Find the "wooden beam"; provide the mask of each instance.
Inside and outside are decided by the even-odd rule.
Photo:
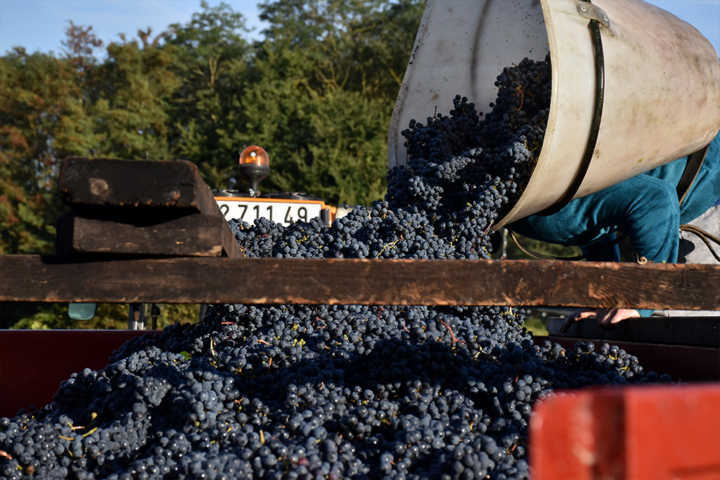
[[[72,157],[64,160],[61,168],[58,187],[63,200],[74,207],[131,207],[172,208],[187,209],[206,214],[220,214],[210,189],[200,176],[197,166],[191,162],[179,160],[169,161],[124,160],[116,159],[91,159],[79,157]]]
[[[137,215],[134,222],[79,217],[71,214],[65,216],[59,221],[57,243],[57,254],[64,256],[74,256],[86,254],[103,254],[145,256],[220,256],[224,254],[230,258],[238,255],[238,245],[224,218],[218,215],[206,215],[197,212],[185,215],[140,223]]]
[[[377,304],[394,305],[502,305],[653,308],[720,309],[720,290],[711,287],[720,284],[720,266],[704,265],[683,265],[512,260],[504,261],[435,260],[264,259],[191,258],[145,259],[67,263],[57,258],[26,255],[0,256],[0,301],[80,302],[235,303]]]

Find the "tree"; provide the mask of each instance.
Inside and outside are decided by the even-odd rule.
[[[214,188],[228,187],[236,155],[244,146],[240,144],[239,133],[244,127],[245,115],[241,108],[240,99],[243,90],[250,81],[247,65],[251,54],[250,46],[243,36],[247,31],[244,17],[224,2],[212,8],[203,0],[200,12],[193,14],[191,21],[186,24],[171,24],[163,38],[166,46],[171,49],[175,57],[173,70],[181,81],[178,89],[174,92],[171,103],[173,139],[172,150],[177,157],[192,161],[198,164],[206,181]]]
[[[99,139],[97,146],[90,152],[90,156],[108,156],[131,159],[166,160],[170,158],[170,133],[169,100],[179,85],[179,80],[172,70],[175,59],[171,52],[160,46],[158,41],[150,41],[151,29],[137,32],[139,39],[128,40],[124,38],[107,46],[107,58],[97,69],[96,100],[90,108],[94,129]]]
[[[84,130],[87,125],[81,99],[81,90],[77,81],[77,73],[69,62],[44,53],[29,54],[21,47],[0,58],[0,254],[19,253],[51,253],[54,246],[55,225],[61,206],[55,193],[55,182],[60,159],[65,155],[80,153],[83,147]],[[9,327],[19,320],[52,311],[52,306],[22,303],[18,304],[3,304],[0,316],[0,327]]]
[[[270,23],[265,32],[266,40],[257,48],[253,68],[261,80],[248,87],[243,98],[243,107],[246,112],[259,112],[247,120],[246,139],[266,146],[274,159],[269,185],[278,190],[308,191],[332,202],[367,203],[382,196],[385,186],[387,128],[422,10],[422,2],[410,0],[395,2],[384,0],[304,0],[276,1],[261,3],[261,19]]]
[[[264,33],[271,43],[281,45],[285,48],[295,48],[314,52],[313,58],[318,62],[313,72],[313,77],[330,80],[344,88],[375,96],[379,95],[394,102],[407,64],[422,13],[424,2],[419,0],[289,0],[272,0],[260,4],[260,18],[270,24]]]
[[[94,51],[103,46],[102,40],[95,35],[92,26],[88,26],[76,25],[71,19],[65,32],[66,37],[61,43],[63,46],[64,56],[72,65],[78,73],[88,75],[97,63],[97,59],[94,55]]]
[[[53,247],[54,223],[59,207],[55,193],[55,181],[61,157],[82,152],[82,129],[85,122],[84,113],[78,99],[83,96],[75,81],[75,73],[68,63],[47,54],[37,53],[30,55],[21,47],[0,59],[0,169],[2,173],[0,180],[0,253],[47,252]]]
[[[280,191],[300,191],[319,196],[330,203],[367,203],[381,197],[384,191],[385,164],[385,118],[377,113],[383,109],[382,100],[367,98],[356,92],[345,90],[336,85],[322,83],[315,85],[307,79],[305,69],[312,65],[302,52],[285,49],[278,49],[267,53],[265,59],[256,63],[255,68],[262,73],[263,81],[249,87],[243,99],[243,111],[259,113],[247,119],[246,143],[257,143],[267,146],[273,167],[266,189],[273,188]]]

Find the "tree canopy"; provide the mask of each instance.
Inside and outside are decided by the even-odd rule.
[[[259,3],[260,16],[268,25],[257,40],[250,36],[244,16],[224,3],[211,7],[205,0],[187,24],[171,24],[163,31],[139,30],[134,38],[122,37],[104,46],[91,27],[69,22],[61,54],[29,52],[20,46],[0,56],[0,254],[51,252],[54,245],[55,223],[62,209],[56,193],[57,172],[63,158],[73,155],[155,160],[184,159],[196,163],[209,185],[214,188],[233,187],[235,158],[247,144],[261,144],[270,154],[273,170],[261,187],[264,191],[298,191],[322,197],[329,203],[366,204],[383,196],[385,188],[387,128],[423,8],[422,0],[270,0]],[[24,306],[5,311],[21,312],[23,327],[58,313]],[[0,327],[12,325],[18,316],[0,317]]]

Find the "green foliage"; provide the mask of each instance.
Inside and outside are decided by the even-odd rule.
[[[414,1],[390,2],[377,0],[289,1],[264,2],[260,5],[261,17],[270,24],[265,33],[268,39],[258,46],[253,70],[264,80],[249,87],[243,97],[243,110],[257,113],[247,119],[246,143],[259,143],[267,146],[274,165],[268,184],[273,189],[283,191],[303,191],[320,196],[333,203],[366,204],[383,196],[385,187],[387,128],[422,10],[422,2]]]
[[[108,59],[98,68],[97,74],[104,84],[90,110],[93,118],[93,128],[98,143],[88,152],[93,156],[110,156],[119,158],[165,160],[169,159],[169,128],[168,99],[180,83],[170,68],[174,58],[167,50],[147,42],[147,37],[142,44],[135,40],[109,44],[107,50]]]
[[[68,304],[27,304],[23,306],[16,304],[10,304],[10,309],[15,311],[15,318],[12,314],[0,318],[0,328],[22,329],[108,329],[127,328],[128,320],[127,305],[109,304],[99,304],[94,319],[87,321],[75,321],[68,317]]]
[[[253,80],[249,67],[251,52],[249,44],[242,35],[247,32],[244,17],[224,3],[212,8],[202,1],[202,11],[194,14],[190,22],[184,25],[172,24],[163,36],[166,48],[176,58],[171,69],[180,81],[173,93],[169,107],[173,137],[173,152],[174,156],[198,163],[207,183],[214,188],[227,187],[233,171],[234,164],[233,160],[243,147],[239,136],[244,127],[246,116],[241,107],[240,99],[244,90]]]
[[[48,252],[53,244],[54,222],[59,206],[53,194],[54,181],[60,157],[69,153],[60,139],[67,135],[67,119],[73,117],[77,89],[73,83],[74,73],[68,64],[49,55],[36,53],[29,56],[23,49],[18,49],[0,59],[0,253]]]
[[[539,314],[535,314],[528,317],[526,321],[525,326],[534,336],[547,336],[549,333],[545,324]]]
[[[60,160],[71,155],[158,160],[181,158],[197,163],[206,181],[214,188],[233,187],[236,154],[249,144],[261,144],[270,152],[273,172],[261,187],[265,191],[300,191],[319,196],[331,203],[366,204],[383,196],[385,187],[387,128],[423,8],[421,0],[273,0],[260,3],[261,18],[269,25],[259,41],[249,41],[244,17],[223,2],[213,7],[204,1],[188,23],[173,24],[155,35],[149,29],[104,46],[90,27],[68,23],[62,54],[28,53],[20,47],[0,57],[0,254],[52,252],[56,221],[62,209],[55,191]],[[100,305],[95,320],[79,325],[67,320],[67,305],[22,305],[6,309],[0,327],[31,328],[125,328],[127,306]],[[160,322],[191,321],[197,318],[197,306],[163,306]]]
[[[158,328],[162,328],[177,323],[191,323],[196,321],[199,317],[200,305],[188,304],[159,304],[160,314],[157,320]]]
[[[389,112],[384,112],[384,100],[370,98],[358,92],[344,90],[334,84],[313,86],[304,76],[302,71],[306,62],[298,52],[285,51],[271,52],[266,59],[258,63],[257,68],[282,73],[268,80],[249,89],[243,99],[244,111],[263,112],[247,120],[248,132],[245,143],[256,143],[267,146],[274,167],[266,186],[281,191],[303,191],[317,195],[332,203],[366,204],[383,196],[386,167],[386,126],[389,120]]]

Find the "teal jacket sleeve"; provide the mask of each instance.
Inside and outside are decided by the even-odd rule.
[[[555,214],[545,216],[536,214],[511,224],[511,229],[529,237],[549,242],[581,247],[586,257],[592,260],[619,261],[619,253],[613,237],[618,231],[629,237],[634,251],[639,256],[654,262],[676,263],[678,257],[679,237],[679,226],[695,219],[716,203],[720,197],[720,135],[717,135],[709,146],[705,161],[681,206],[675,189],[687,162],[685,157],[614,185],[594,194],[573,200]],[[641,315],[648,316],[651,310],[641,310]]]
[[[610,242],[610,234],[619,230],[630,237],[634,252],[654,262],[677,262],[679,238],[680,212],[675,188],[670,182],[647,175],[639,175],[591,195],[573,200],[557,213],[548,216],[534,215],[514,223],[510,228],[524,235],[548,242],[579,246],[588,251],[600,244]],[[617,260],[610,258],[595,258],[595,260]]]
[[[633,248],[637,254],[655,262],[676,262],[678,257],[680,215],[675,188],[670,182],[646,175],[639,175],[589,196],[573,200],[559,212],[548,216],[534,215],[513,224],[512,228],[522,234],[545,241],[570,245],[580,245],[587,259],[619,261],[619,249],[612,239],[618,229],[630,236]],[[642,318],[652,315],[652,310],[638,310]]]
[[[720,199],[720,136],[718,134],[710,144],[703,164],[680,207],[680,220],[681,224],[689,223],[703,214]],[[666,180],[676,185],[679,181],[686,163],[686,157],[650,171],[647,175]]]
[[[582,198],[574,199],[558,212],[549,216],[533,215],[512,224],[510,228],[524,235],[544,241],[566,245],[580,246],[586,252],[601,252],[590,256],[595,260],[615,260],[615,249],[602,247],[611,241],[610,233],[619,231],[630,238],[635,253],[651,261],[673,263],[677,261],[680,224],[687,223],[701,215],[720,199],[720,134],[711,143],[704,163],[682,205],[678,202],[676,187],[687,161],[685,157],[614,185],[601,191]],[[607,256],[602,258],[603,250]]]

